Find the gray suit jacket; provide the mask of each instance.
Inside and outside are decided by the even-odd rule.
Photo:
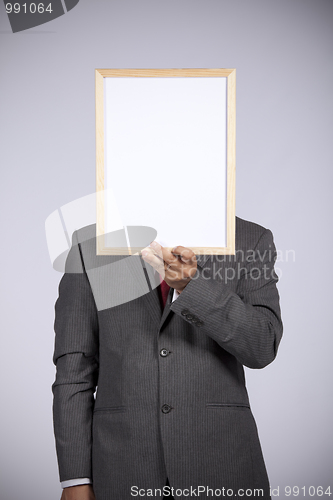
[[[262,368],[274,360],[282,334],[282,326],[274,265],[276,254],[272,233],[259,225],[236,218],[236,256],[198,256],[198,271],[175,302],[171,303],[172,288],[165,309],[161,310],[157,287],[159,281],[152,268],[139,256],[96,256],[95,225],[80,229],[73,234],[72,247],[66,261],[66,271],[59,285],[59,296],[55,305],[55,350],[56,378],[52,388],[54,396],[53,412],[60,481],[82,477],[92,477],[96,500],[130,499],[132,486],[148,489],[163,488],[167,476],[172,487],[183,489],[204,485],[214,489],[263,488],[265,493],[264,498],[269,498],[269,484],[255,422],[250,407],[245,383],[243,365],[253,368]]]

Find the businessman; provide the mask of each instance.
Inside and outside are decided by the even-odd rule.
[[[243,365],[253,368],[263,368],[274,360],[283,333],[274,265],[276,253],[272,232],[258,225],[236,217],[236,256],[195,255],[190,249],[179,246],[170,251],[156,243],[134,256],[96,256],[95,225],[75,231],[55,307],[55,341],[54,362],[58,370],[53,386],[54,402],[53,406],[54,426],[60,478],[63,487],[62,500],[101,500],[143,498],[173,498],[232,496],[238,498],[250,494],[270,499],[268,478],[257,431],[245,385]],[[148,292],[139,294],[127,301],[123,290],[140,290]],[[164,279],[158,287],[154,285],[156,277]]]

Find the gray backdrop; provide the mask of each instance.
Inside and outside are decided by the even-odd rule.
[[[332,302],[331,267],[332,254],[332,157],[330,143],[332,136],[332,26],[333,4],[332,0],[170,0],[166,1],[148,0],[81,0],[73,10],[50,23],[15,34],[11,32],[4,5],[0,4],[1,93],[1,211],[3,235],[1,247],[2,262],[1,397],[1,497],[5,500],[57,500],[60,494],[51,415],[52,397],[51,391],[55,370],[52,363],[54,306],[60,274],[52,269],[47,251],[44,223],[49,214],[63,205],[93,192],[95,188],[95,127],[94,68],[237,68],[237,215],[272,229],[281,256],[278,267],[284,334],[277,359],[262,371],[247,370],[247,383],[272,487],[279,488],[279,496],[284,498],[284,486],[330,486],[333,493],[332,474]],[[301,490],[300,497],[311,498],[309,494]]]

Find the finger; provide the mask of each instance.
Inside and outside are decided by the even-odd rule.
[[[171,270],[175,272],[178,272],[179,271],[178,267],[171,263],[169,263],[165,262],[164,265],[165,268],[165,272],[169,272]]]
[[[163,260],[163,248],[160,244],[155,241],[153,241],[147,248],[152,251],[156,254]]]
[[[164,262],[162,258],[157,254],[156,255],[154,251],[152,248],[148,247],[144,249],[143,249],[141,253],[143,260],[149,264],[155,269],[163,276],[164,276]]]
[[[173,255],[178,256],[180,257],[182,261],[189,264],[197,262],[196,261],[196,256],[192,250],[188,248],[181,246],[176,246],[171,251]]]
[[[162,265],[164,263],[163,258],[156,252],[151,248],[149,247],[145,247],[141,252],[141,254],[145,261],[150,262],[155,262],[159,261]]]
[[[176,263],[179,259],[173,255],[169,249],[165,248],[155,241],[153,241],[150,245],[150,247],[154,249],[163,260],[168,264]]]
[[[162,247],[163,249],[162,245],[155,241],[152,241],[149,246],[150,247],[154,249],[155,251],[162,252]]]

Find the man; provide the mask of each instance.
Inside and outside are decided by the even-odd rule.
[[[272,232],[258,225],[236,217],[236,256],[195,256],[191,250],[180,246],[170,252],[156,243],[135,256],[96,256],[95,225],[74,232],[72,246],[66,262],[66,272],[59,285],[59,296],[56,303],[54,364],[58,367],[54,387],[54,424],[60,479],[64,488],[62,500],[101,500],[162,497],[164,485],[170,484],[175,498],[232,496],[238,498],[250,494],[270,499],[268,479],[257,432],[246,389],[243,366],[261,369],[274,360],[283,333],[274,265],[276,254]],[[160,273],[170,288],[164,308],[159,304],[161,286],[154,286],[154,268]],[[164,488],[165,498],[170,498],[168,489]]]

